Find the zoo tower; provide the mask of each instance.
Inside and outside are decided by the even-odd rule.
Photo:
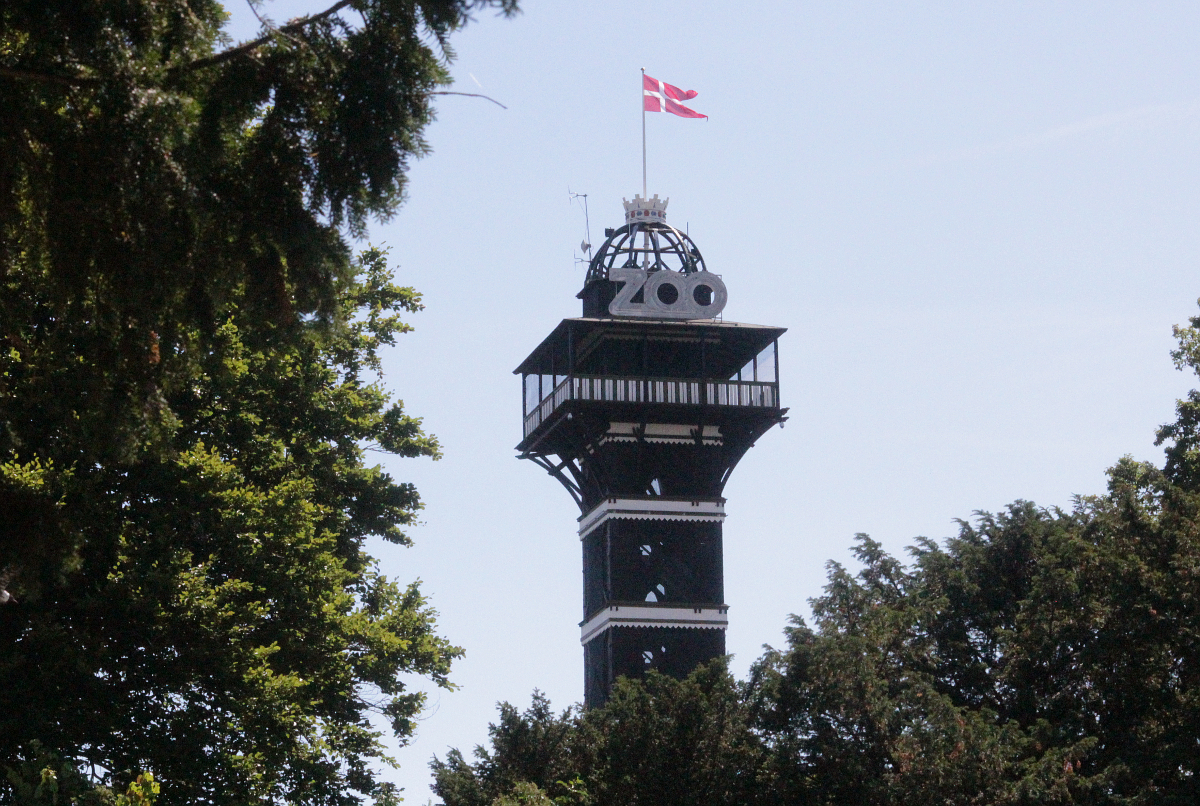
[[[667,200],[635,198],[625,203],[625,226],[605,230],[606,240],[590,262],[582,292],[583,317],[566,319],[514,370],[523,378],[523,440],[518,444],[519,458],[532,460],[561,482],[581,509],[578,528],[583,556],[583,642],[585,663],[585,703],[590,707],[604,703],[617,676],[640,676],[649,668],[682,678],[698,664],[724,654],[729,605],[724,599],[722,525],[725,517],[723,489],[737,463],[760,436],[787,417],[780,406],[777,341],[785,328],[720,321],[728,294],[720,276],[709,272],[693,240],[666,223]]]

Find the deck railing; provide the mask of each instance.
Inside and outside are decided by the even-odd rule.
[[[723,381],[605,376],[568,376],[561,382],[525,417],[523,434],[527,437],[559,407],[569,400],[588,400],[592,401],[761,407],[778,408],[778,384],[773,382]]]

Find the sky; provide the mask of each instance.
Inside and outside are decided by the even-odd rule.
[[[709,120],[646,115],[649,191],[670,198],[667,222],[687,230],[730,291],[725,320],[788,327],[780,343],[781,396],[790,419],[758,441],[726,486],[725,577],[732,668],[739,677],[822,588],[830,560],[853,566],[853,535],[865,532],[898,556],[920,536],[944,540],[977,511],[996,511],[1019,499],[1069,509],[1074,496],[1104,492],[1105,470],[1123,455],[1161,463],[1153,435],[1195,381],[1171,365],[1172,327],[1198,313],[1200,238],[1200,5],[1181,2],[758,2],[526,2],[515,19],[484,12],[453,38],[455,91],[487,94],[507,109],[480,98],[441,96],[427,138],[433,153],[412,165],[408,201],[393,219],[372,226],[369,241],[388,246],[399,281],[423,292],[426,308],[385,360],[385,383],[443,444],[442,461],[381,459],[396,479],[416,483],[426,505],[411,548],[373,545],[384,572],[402,581],[421,579],[446,636],[467,651],[451,674],[458,690],[433,692],[414,741],[395,752],[401,769],[385,771],[413,804],[430,800],[428,759],[484,742],[500,700],[525,708],[537,688],[559,709],[582,700],[581,559],[574,503],[558,483],[512,450],[521,437],[521,381],[511,371],[564,317],[579,316],[580,241],[623,223],[621,200],[641,191],[640,70],[699,95],[688,104]],[[325,4],[274,0],[259,12],[281,22]],[[249,37],[258,25],[244,4],[228,0],[234,39]]]

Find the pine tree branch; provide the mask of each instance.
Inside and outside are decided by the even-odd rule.
[[[167,73],[174,74],[188,72],[226,62],[240,55],[248,53],[269,42],[278,34],[291,38],[288,34],[300,31],[306,26],[330,17],[350,5],[354,0],[340,0],[324,11],[294,20],[282,26],[277,27],[263,24],[271,30],[268,34],[212,55],[170,68]],[[100,79],[81,76],[58,75],[16,68],[0,66],[0,76],[26,81],[56,84],[71,87],[100,84]]]
[[[256,16],[271,33],[213,55],[168,69],[169,75],[193,71],[225,62],[267,44],[278,34],[292,40],[289,34],[301,30],[306,26],[331,16],[350,5],[354,0],[340,0],[332,6],[321,12],[291,21],[283,26],[276,27],[269,24],[252,8]],[[101,79],[82,76],[60,75],[0,66],[0,76],[26,81],[56,84],[69,87],[98,85]],[[507,110],[507,106],[491,97],[483,94],[452,91],[432,91],[430,95],[453,95],[483,98]]]
[[[496,100],[486,95],[482,94],[471,93],[451,91],[431,91],[429,95],[453,95],[482,98],[490,101],[507,110],[508,107]]]
[[[277,34],[292,39],[288,34],[302,30],[307,25],[330,17],[350,5],[354,0],[340,0],[332,6],[321,12],[297,19],[278,27],[270,25],[251,7],[255,15],[264,26],[271,30],[268,34],[212,55],[168,69],[169,74],[188,72],[223,63],[243,54],[248,53],[270,42]],[[100,83],[100,79],[81,76],[58,75],[0,66],[0,76],[23,80],[57,84],[70,87],[94,85]],[[452,91],[434,91],[430,95],[455,95],[483,98],[507,110],[507,106],[487,95]]]
[[[254,0],[246,0],[247,5],[253,14],[263,27],[286,38],[295,44],[302,45],[302,41],[283,32],[270,20],[260,15],[255,5]]]
[[[56,84],[69,87],[88,86],[100,83],[99,79],[81,76],[68,76],[43,73],[16,68],[0,67],[0,77],[7,77],[27,81]],[[491,102],[507,110],[507,106],[493,98],[483,94],[452,91],[432,91],[429,95],[453,95],[482,98]],[[193,69],[200,61],[196,61],[176,69]],[[238,48],[239,52],[248,52],[250,45],[256,45],[252,42]],[[233,54],[233,49],[217,55]],[[261,45],[267,38],[256,42]],[[216,62],[207,62],[211,64]]]
[[[170,73],[188,72],[226,62],[238,56],[254,50],[271,41],[276,33],[287,34],[300,31],[306,26],[330,17],[350,5],[354,0],[340,0],[331,7],[321,12],[297,19],[277,28],[273,28],[271,33],[212,55],[172,68]]]

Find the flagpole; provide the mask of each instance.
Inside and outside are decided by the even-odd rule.
[[[644,86],[645,70],[641,67],[642,81],[642,85],[639,93],[642,98],[642,129],[643,151],[643,198],[648,198],[647,188],[646,147],[646,127],[645,92]]]

